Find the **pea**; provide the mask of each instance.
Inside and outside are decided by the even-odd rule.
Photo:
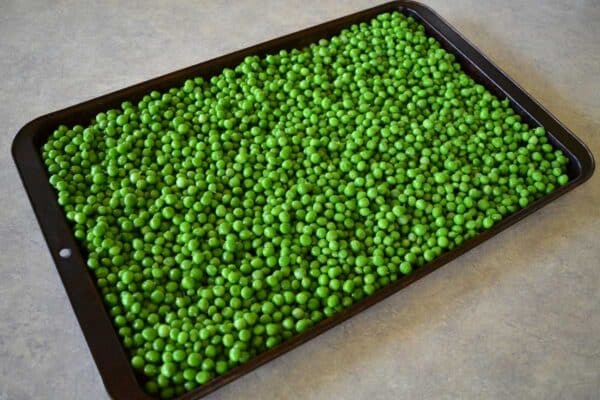
[[[134,368],[149,393],[166,399],[190,390],[294,336],[427,263],[555,189],[568,184],[568,158],[549,143],[545,129],[526,125],[508,103],[474,82],[436,40],[427,37],[419,22],[396,11],[377,15],[372,21],[354,25],[329,39],[301,49],[281,51],[261,57],[251,56],[211,77],[190,78],[178,87],[148,93],[135,103],[127,101],[92,118],[87,125],[57,126],[41,150],[59,204],[88,255],[88,264]]]

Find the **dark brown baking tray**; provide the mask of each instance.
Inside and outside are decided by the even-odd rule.
[[[58,203],[41,158],[40,148],[58,125],[86,124],[99,112],[118,107],[124,100],[137,100],[152,90],[165,90],[182,84],[186,79],[196,76],[210,77],[226,67],[232,67],[249,55],[263,55],[283,49],[303,47],[319,39],[333,36],[349,25],[370,20],[379,13],[397,10],[412,16],[426,27],[427,34],[439,40],[444,48],[455,54],[466,72],[500,98],[508,98],[512,106],[529,125],[545,127],[552,144],[566,153],[570,161],[568,169],[569,183],[503,220],[491,229],[482,233],[416,271],[287,341],[204,385],[177,398],[181,400],[198,399],[322,333],[419,279],[510,226],[589,179],[594,169],[594,159],[588,148],[553,116],[430,8],[416,2],[397,1],[388,3],[248,48],[159,77],[35,119],[22,128],[14,139],[12,153],[41,228],[89,347],[110,396],[119,400],[136,400],[153,398],[142,390],[105,308],[92,276],[86,266],[84,255]]]

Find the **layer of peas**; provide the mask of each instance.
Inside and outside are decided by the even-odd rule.
[[[334,37],[298,50],[283,51],[263,57],[247,57],[241,64],[209,79],[196,78],[162,93],[152,91],[137,103],[126,102],[119,108],[101,113],[87,126],[59,127],[43,147],[43,156],[59,201],[87,253],[87,264],[93,273],[119,335],[147,392],[166,398],[194,389],[408,274],[566,182],[567,158],[549,144],[543,128],[527,126],[505,100],[500,100],[463,73],[454,56],[442,49],[437,41],[425,35],[423,26],[399,13],[385,13],[368,22],[354,25]]]

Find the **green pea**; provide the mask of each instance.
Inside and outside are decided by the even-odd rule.
[[[201,371],[197,373],[195,378],[197,383],[201,384],[201,385],[206,383],[210,380],[211,376],[209,372],[205,371]]]
[[[187,362],[190,367],[196,367],[200,366],[202,361],[202,357],[197,353],[190,353],[188,357],[187,358]]]
[[[526,125],[505,98],[498,98],[466,74],[454,56],[443,48],[416,20],[396,11],[382,13],[369,21],[346,28],[332,38],[301,48],[248,58],[209,77],[190,78],[178,86],[153,92],[96,115],[82,126],[58,126],[42,146],[42,155],[56,198],[88,258],[87,262],[131,363],[148,393],[155,397],[168,398],[181,395],[276,346],[418,268],[427,268],[427,263],[567,183],[569,158],[551,144],[544,128]]]

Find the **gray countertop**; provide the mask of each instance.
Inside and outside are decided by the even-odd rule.
[[[600,399],[600,173],[590,181],[508,230],[417,283],[327,333],[214,393],[209,399],[358,399],[439,398]],[[0,351],[0,400],[44,399],[103,399],[107,396],[45,244],[9,153],[11,142],[19,128],[34,117],[182,67],[378,4],[364,0],[244,1],[148,1],[106,2],[1,0],[0,5],[0,120],[4,126],[0,139]],[[597,156],[600,152],[600,2],[596,0],[452,1],[435,0],[427,2],[586,142]]]

